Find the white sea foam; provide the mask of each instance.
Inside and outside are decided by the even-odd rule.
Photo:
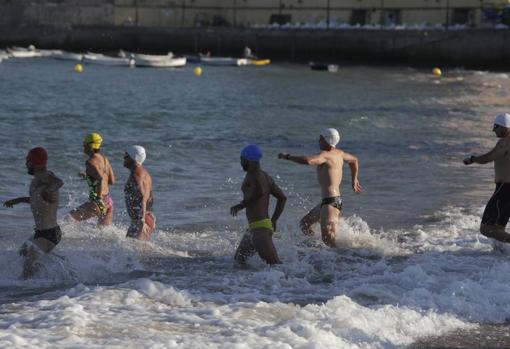
[[[325,248],[318,237],[308,238],[287,230],[274,242],[285,264],[271,268],[264,265],[258,257],[252,257],[248,271],[235,268],[231,260],[236,235],[211,232],[196,233],[176,232],[157,232],[155,238],[160,246],[121,239],[121,228],[97,231],[86,225],[68,234],[58,253],[65,258],[77,277],[90,285],[79,284],[71,288],[58,286],[63,280],[50,280],[58,289],[0,306],[0,347],[123,347],[263,348],[268,346],[280,348],[394,348],[412,343],[416,338],[444,333],[456,328],[469,328],[478,322],[504,322],[510,314],[510,276],[506,271],[510,266],[504,254],[493,252],[490,241],[478,233],[480,208],[471,211],[450,206],[431,217],[432,223],[406,230],[374,231],[358,216],[347,217],[340,222],[340,249]],[[181,248],[201,243],[202,256],[190,258],[178,253]],[[115,284],[111,286],[91,286],[94,278],[104,283],[108,272]],[[118,272],[128,275],[125,282],[114,282]],[[141,278],[128,274],[138,270],[150,272]],[[92,243],[99,248],[94,252],[85,253]],[[147,262],[147,255],[157,259],[159,263]],[[175,240],[178,248],[170,248]]]

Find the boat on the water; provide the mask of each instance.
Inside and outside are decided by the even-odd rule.
[[[83,62],[91,64],[95,64],[113,66],[125,66],[132,67],[135,65],[135,61],[131,58],[124,58],[107,56],[103,54],[89,52],[83,55]]]
[[[55,53],[50,57],[56,59],[61,60],[78,61],[82,61],[83,59],[83,54],[79,53],[68,52],[66,51],[60,51],[62,52],[59,54]]]
[[[28,58],[41,57],[41,52],[37,51],[33,45],[31,45],[27,48],[14,46],[13,47],[7,48],[7,53],[8,53],[10,57],[17,58]]]
[[[249,64],[249,59],[244,58],[222,57],[202,55],[199,55],[200,59],[200,63],[203,63],[204,65],[225,66],[245,66]]]
[[[50,58],[63,54],[63,51],[61,50],[43,49],[39,49],[38,52],[40,53],[41,57],[46,57]]]
[[[188,60],[184,57],[168,57],[156,59],[152,57],[148,59],[140,58],[134,58],[136,67],[144,67],[165,68],[171,68],[184,67]],[[144,54],[140,56],[145,56]],[[134,57],[139,57],[138,55]]]
[[[311,70],[320,71],[327,71],[331,73],[335,73],[338,72],[338,68],[339,68],[337,64],[322,63],[316,62],[310,62],[309,65]]]
[[[269,65],[271,63],[270,59],[249,59],[248,63],[250,64],[248,65],[262,66]]]
[[[119,53],[119,57],[123,57],[122,54],[124,54],[124,57],[127,57],[135,59],[143,59],[149,61],[155,61],[164,60],[175,57],[173,53],[174,52],[169,52],[165,55],[153,55],[144,53],[140,53],[126,52],[121,51],[121,53]]]

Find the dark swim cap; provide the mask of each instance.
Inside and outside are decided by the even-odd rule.
[[[259,147],[255,144],[250,144],[242,149],[241,153],[241,157],[242,157],[250,161],[259,161],[262,157],[262,152]]]
[[[39,165],[43,166],[47,164],[48,156],[48,154],[45,148],[41,147],[37,147],[32,149],[27,153],[26,160],[31,162],[31,163],[35,165]]]

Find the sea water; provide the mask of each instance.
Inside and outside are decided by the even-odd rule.
[[[503,323],[510,315],[510,262],[508,253],[494,250],[490,241],[477,232],[484,206],[494,189],[492,165],[462,165],[462,158],[490,150],[497,140],[491,131],[494,115],[508,110],[510,81],[507,74],[447,68],[442,78],[433,77],[429,70],[400,67],[343,66],[336,74],[310,71],[303,65],[277,64],[267,67],[205,67],[202,77],[194,77],[191,66],[180,70],[162,70],[85,66],[83,74],[74,73],[72,63],[45,59],[7,60],[0,64],[0,112],[0,200],[27,195],[30,178],[25,168],[25,154],[32,146],[45,146],[49,152],[48,167],[66,182],[61,190],[59,217],[64,237],[53,253],[42,258],[35,279],[21,280],[22,259],[16,254],[21,243],[33,234],[33,221],[28,205],[0,209],[0,347],[11,348],[393,348],[405,347],[421,337],[441,334],[456,329],[470,329],[481,323]],[[231,217],[228,209],[242,199],[240,188],[244,174],[239,163],[240,148],[251,142],[261,145],[264,155],[261,164],[288,196],[287,206],[279,222],[274,241],[283,264],[269,268],[255,255],[244,269],[233,264],[233,253],[247,225],[244,216]],[[318,153],[319,131],[326,127],[338,128],[342,136],[339,147],[359,158],[362,195],[352,193],[349,167],[345,165],[342,192],[344,203],[337,239],[338,249],[325,248],[318,235],[306,237],[299,230],[299,219],[321,201],[314,168],[276,159],[280,151],[302,156]],[[111,161],[117,181],[111,190],[115,205],[114,225],[99,230],[94,221],[78,223],[65,219],[70,210],[87,200],[87,187],[77,174],[84,169],[83,137],[94,130],[104,136],[103,151]],[[125,238],[128,221],[123,200],[123,186],[129,174],[122,164],[125,147],[137,143],[147,148],[146,167],[153,176],[157,228],[148,243]]]

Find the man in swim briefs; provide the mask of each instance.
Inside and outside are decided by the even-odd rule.
[[[126,209],[131,219],[131,223],[127,233],[127,237],[143,240],[149,240],[151,234],[155,226],[155,217],[151,211],[153,203],[152,186],[152,179],[149,173],[142,165],[146,158],[146,150],[141,146],[137,145],[133,145],[128,147],[124,156],[124,167],[130,170],[130,175],[124,188]]]
[[[480,229],[481,234],[494,239],[504,242],[510,242],[510,234],[506,233],[505,229],[510,217],[510,114],[505,113],[497,115],[493,125],[493,131],[499,139],[494,148],[487,153],[479,156],[471,156],[463,160],[464,164],[469,165],[474,163],[483,164],[494,162],[495,176],[495,181],[496,185],[494,193],[486,205],[482,218]]]
[[[33,176],[30,186],[29,193],[30,197],[21,197],[9,200],[3,203],[5,207],[10,208],[19,203],[26,203],[30,204],[35,223],[35,232],[34,236],[23,244],[19,251],[20,255],[24,257],[23,278],[31,278],[34,272],[34,262],[44,253],[50,253],[61,240],[61,230],[57,222],[57,215],[59,195],[59,188],[63,185],[62,181],[46,168],[48,156],[47,152],[43,147],[38,147],[30,150],[26,158],[26,162],[27,172]]]
[[[89,200],[69,213],[74,219],[79,221],[86,220],[94,216],[98,217],[98,225],[111,225],[113,216],[113,202],[109,192],[109,185],[114,185],[115,179],[112,168],[106,156],[99,151],[103,140],[101,136],[97,133],[92,133],[85,137],[83,145],[83,152],[90,157],[86,162],[86,171],[80,173],[80,176],[85,179],[89,187]]]
[[[355,193],[361,193],[362,189],[358,179],[358,159],[354,156],[339,149],[335,148],[341,138],[337,130],[332,128],[327,128],[322,131],[319,140],[320,153],[312,156],[295,156],[288,154],[281,153],[278,155],[279,159],[289,160],[299,164],[317,166],[317,173],[318,181],[321,187],[322,195],[322,202],[311,210],[308,214],[304,216],[300,222],[300,226],[304,234],[311,235],[314,233],[312,225],[320,221],[322,239],[327,246],[336,247],[335,243],[338,219],[342,208],[342,202],[340,190],[343,173],[342,168],[345,161],[351,169],[352,188]]]
[[[272,235],[276,228],[276,223],[284,209],[286,200],[286,196],[269,175],[261,169],[260,162],[262,155],[260,148],[256,144],[252,144],[245,147],[241,153],[241,165],[244,171],[247,172],[241,188],[243,193],[243,200],[238,204],[233,206],[230,210],[232,215],[236,216],[239,211],[246,208],[246,215],[249,225],[249,230],[244,235],[236,251],[234,259],[240,264],[244,264],[248,258],[257,252],[262,259],[269,264],[281,264],[272,240]],[[270,220],[268,213],[270,195],[276,197],[277,201],[273,215]]]

